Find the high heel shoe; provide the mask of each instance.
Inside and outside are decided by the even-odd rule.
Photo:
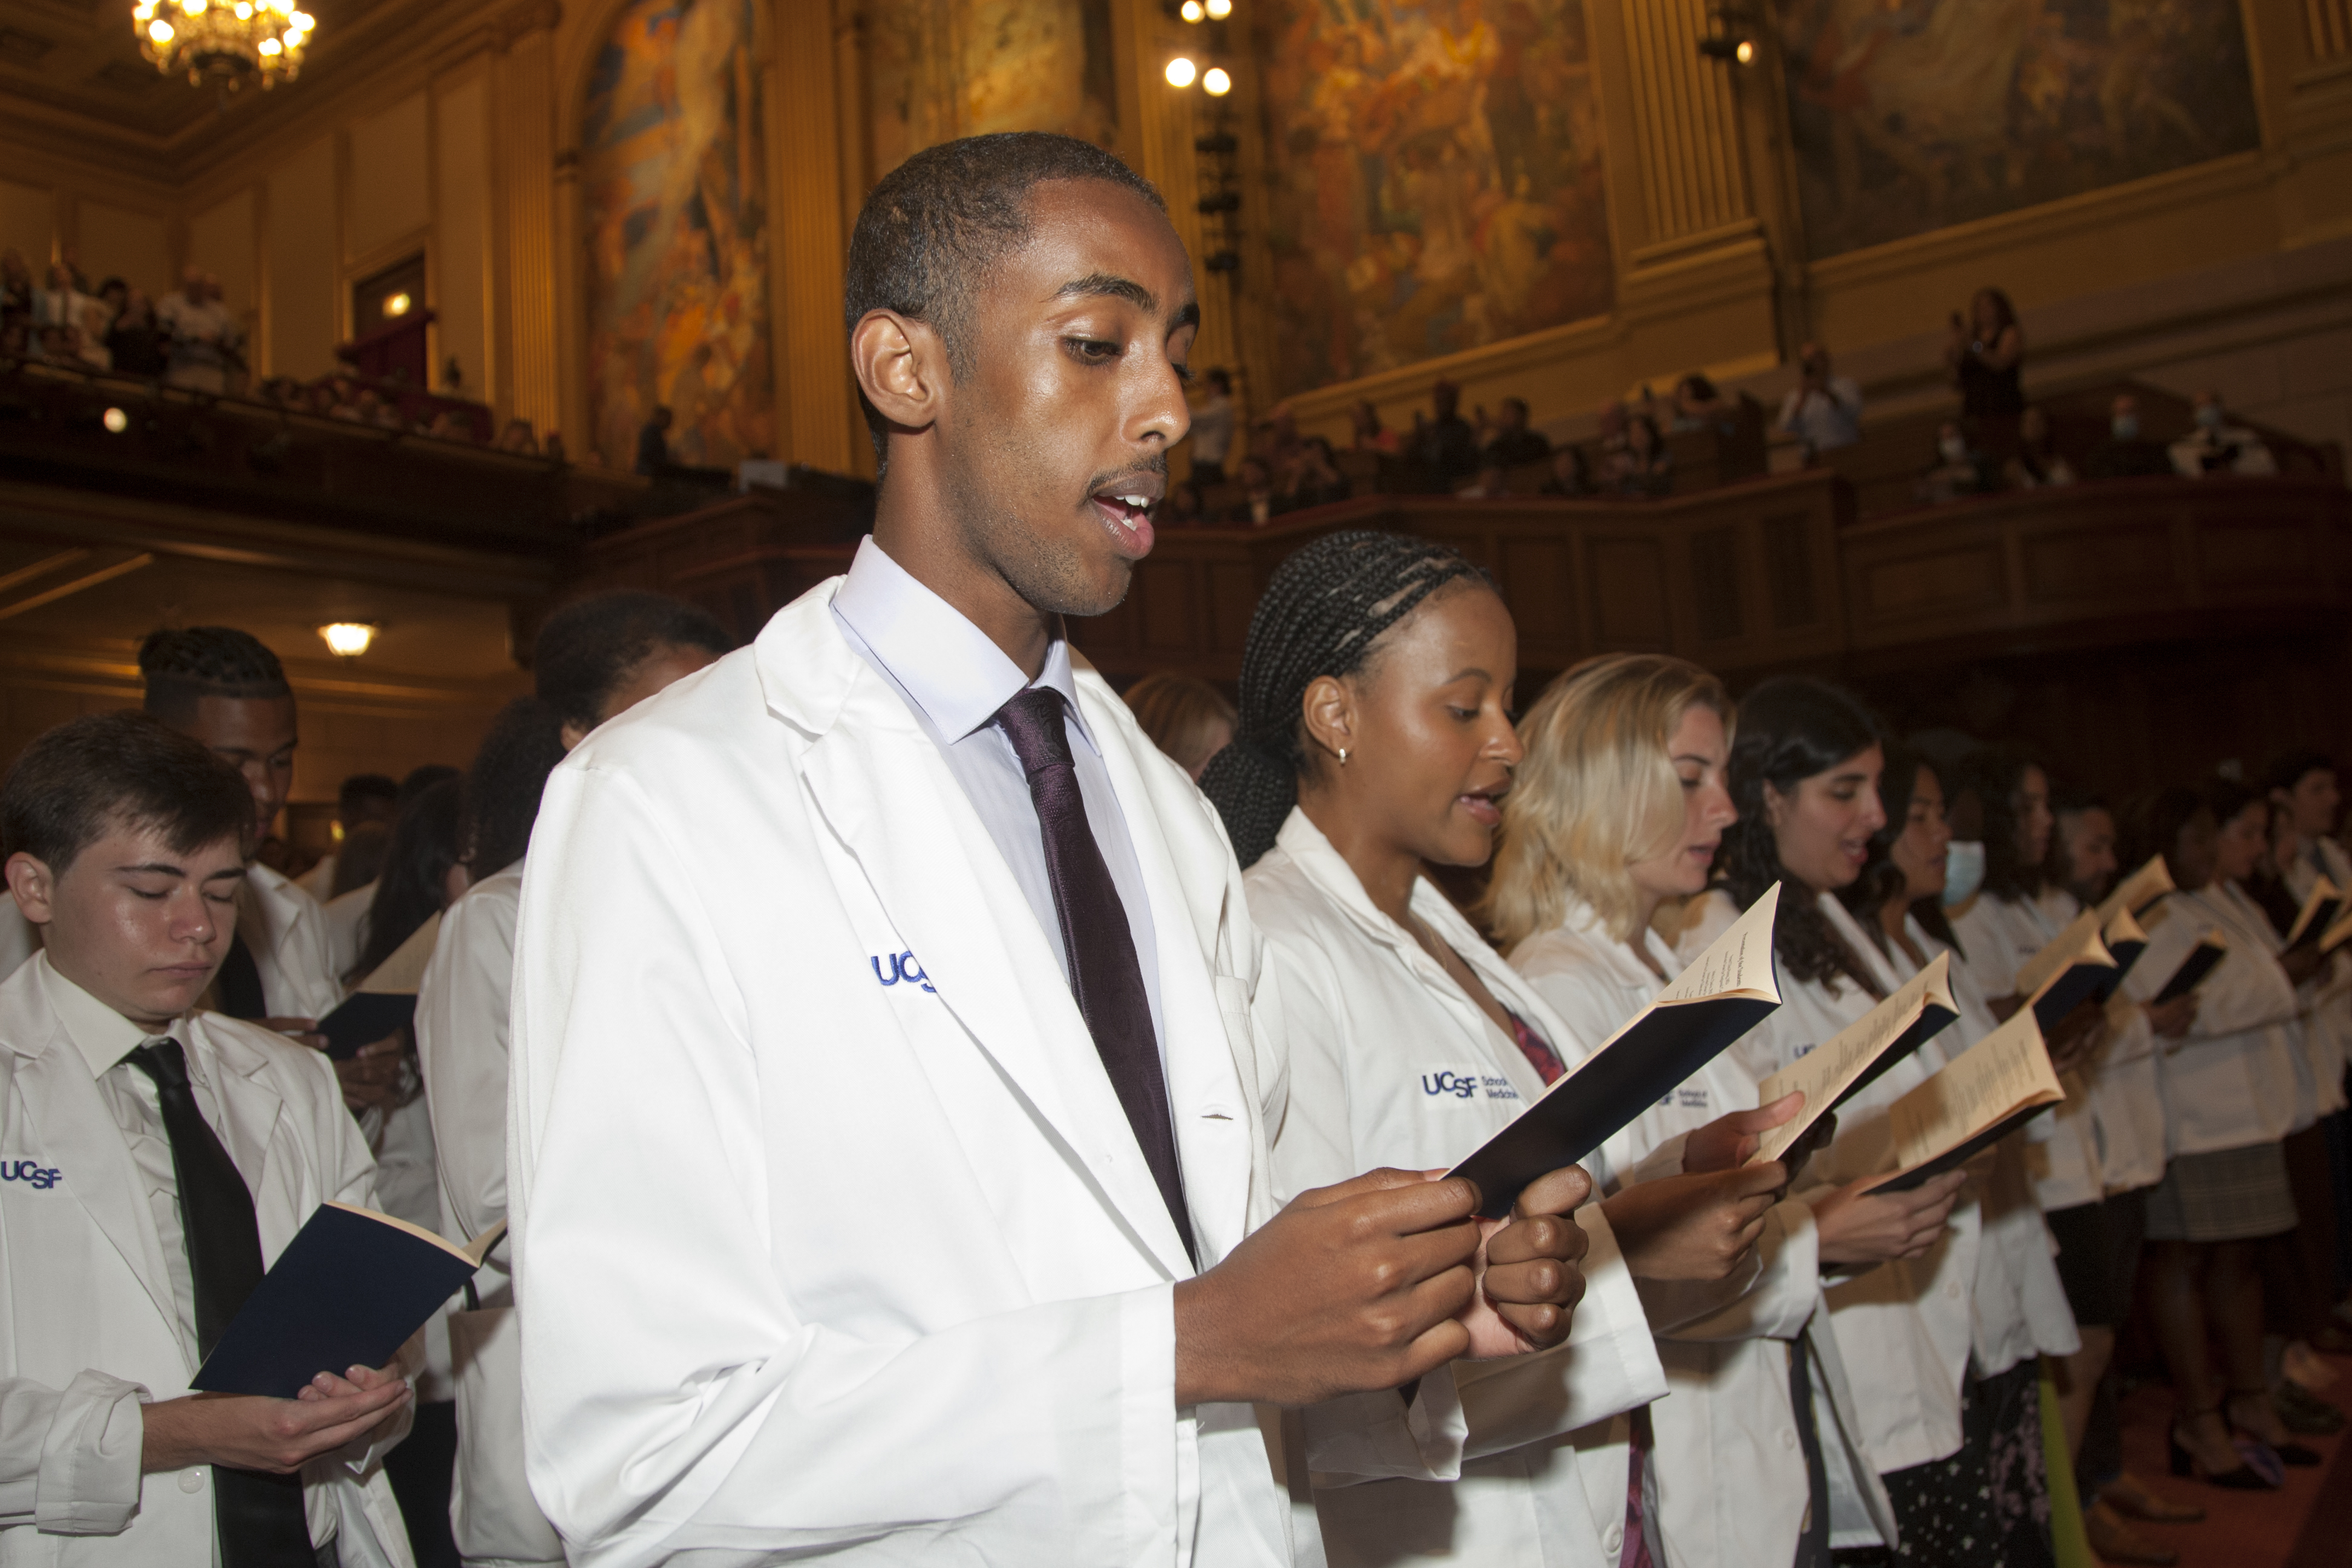
[[[2292,1441],[2270,1443],[2251,1429],[2224,1415],[2232,1432],[2239,1438],[2270,1450],[2282,1465],[2290,1468],[2313,1468],[2322,1464],[2322,1456],[2309,1447]],[[2232,1390],[2229,1396],[2231,1401],[2261,1399],[2268,1405],[2271,1398],[2268,1389],[2261,1390]]]
[[[2179,1420],[2175,1420],[2168,1434],[2171,1474],[2178,1478],[2196,1477],[2209,1484],[2224,1489],[2245,1490],[2273,1489],[2273,1485],[2243,1462],[2232,1469],[2220,1472],[2208,1472],[2179,1437]],[[2209,1410],[2190,1413],[2190,1419],[2208,1414],[2219,1414],[2220,1406]]]

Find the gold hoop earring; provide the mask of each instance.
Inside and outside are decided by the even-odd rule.
[[[1349,753],[1347,747],[1339,747],[1337,752],[1338,761],[1340,766],[1345,766],[1349,759]]]

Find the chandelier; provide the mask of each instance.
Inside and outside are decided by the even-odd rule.
[[[165,74],[185,73],[193,86],[212,79],[232,92],[257,76],[264,89],[296,76],[315,19],[294,7],[295,0],[137,0],[132,16],[143,54]]]

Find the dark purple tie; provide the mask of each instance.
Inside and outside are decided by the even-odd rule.
[[[1127,913],[1088,822],[1067,738],[1063,697],[1052,689],[1030,688],[1013,698],[995,716],[1024,767],[1041,831],[1044,850],[1075,997],[1129,1124],[1190,1257],[1198,1262],[1156,1035]]]

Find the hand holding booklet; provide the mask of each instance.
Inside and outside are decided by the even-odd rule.
[[[2220,930],[2207,930],[2200,938],[2198,943],[2152,1000],[2154,1005],[2161,1005],[2196,990],[2226,956],[2229,943]]]
[[[362,1047],[383,1038],[412,1023],[419,984],[434,952],[441,916],[436,913],[428,919],[379,966],[360,982],[349,997],[319,1022],[318,1030],[328,1038],[327,1056],[345,1061],[356,1056]]]
[[[2102,928],[2119,911],[2127,910],[2136,915],[2141,914],[2177,887],[2161,855],[2153,857],[2128,878],[2120,882],[2096,908]]]
[[[1508,1125],[1448,1173],[1474,1179],[1483,1197],[1482,1217],[1503,1219],[1528,1184],[1550,1171],[1579,1163],[1781,1005],[1773,966],[1773,931],[1780,886],[1777,882],[1676,978],[1607,1041],[1554,1082]]]
[[[190,1386],[198,1391],[293,1398],[322,1370],[340,1373],[352,1365],[383,1366],[439,1306],[467,1284],[506,1230],[503,1219],[462,1249],[418,1226],[357,1205],[331,1202],[319,1207],[273,1263],[198,1371]]]
[[[1898,1170],[1869,1189],[1874,1192],[1909,1191],[1961,1164],[2065,1097],[2052,1066],[2032,1008],[2026,1007],[1893,1104],[1888,1116]]]
[[[2318,876],[2282,942],[2281,953],[2292,952],[2308,943],[2322,942],[2344,910],[2345,896],[2327,877]]]
[[[2098,909],[2086,910],[2021,968],[2015,981],[2015,993],[2025,997],[2042,1029],[2052,1030],[2081,1003],[2110,992],[2120,974],[2120,966],[2100,938],[2103,921]]]
[[[1769,1105],[1794,1089],[1805,1092],[1803,1107],[1795,1118],[1764,1133],[1752,1163],[1778,1159],[1824,1115],[1834,1110],[1950,1024],[1959,1015],[1948,984],[1949,953],[1939,952],[1925,968],[1862,1018],[1761,1083],[1759,1105]]]

